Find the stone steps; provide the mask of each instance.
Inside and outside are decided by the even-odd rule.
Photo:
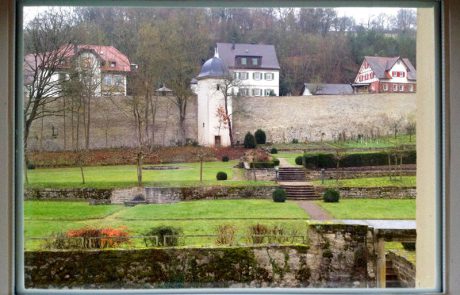
[[[278,180],[281,181],[305,181],[306,179],[305,171],[303,168],[289,167],[280,167],[278,176]]]
[[[286,191],[287,199],[305,200],[318,199],[319,197],[315,190],[314,186],[306,184],[304,185],[291,185],[281,184],[281,188],[282,188]]]
[[[393,265],[391,260],[386,260],[386,288],[401,288],[402,286],[395,271],[394,270]]]

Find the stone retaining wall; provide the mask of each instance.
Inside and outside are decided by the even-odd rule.
[[[172,203],[182,201],[209,199],[242,199],[246,198],[255,199],[268,199],[272,197],[272,192],[278,187],[274,186],[243,186],[239,187],[225,186],[207,186],[205,187],[155,187],[137,188],[122,190],[116,190],[112,195],[111,202],[115,204],[123,204],[124,202],[132,200],[135,195],[140,194],[144,196],[147,203],[161,204],[162,203]]]
[[[390,250],[386,256],[386,260],[392,261],[393,268],[399,280],[403,287],[410,288],[415,288],[415,283],[416,269],[414,264],[409,261],[405,258],[391,251]]]
[[[341,198],[345,198],[355,199],[364,198],[387,199],[412,199],[416,198],[416,187],[339,187],[338,189],[340,193]],[[316,186],[315,189],[321,196],[328,187]]]
[[[132,250],[56,251],[25,251],[25,288],[96,288],[159,288],[254,287],[345,287],[367,287],[369,283],[366,267],[367,263],[366,238],[367,226],[331,225],[311,225],[308,233],[310,246],[268,246],[213,248],[164,248]]]
[[[244,176],[246,180],[250,180],[269,181],[275,181],[276,179],[276,170],[273,168],[252,168],[250,169],[245,169],[244,172]]]
[[[33,200],[31,199],[40,200],[85,200],[89,199],[106,200],[111,198],[112,193],[112,189],[101,189],[85,188],[80,189],[26,189],[24,193],[24,198],[27,200]]]
[[[339,178],[342,179],[365,178],[370,177],[382,177],[391,175],[414,176],[416,175],[416,170],[404,170],[400,172],[392,172],[385,169],[379,168],[381,169],[365,170],[341,170],[337,171],[336,169],[326,169],[323,175],[324,179],[336,179],[338,173]],[[307,170],[306,175],[307,180],[321,180],[321,170]]]

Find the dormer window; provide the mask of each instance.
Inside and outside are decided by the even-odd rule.
[[[261,65],[261,57],[257,56],[239,56],[235,57],[235,65],[243,67],[260,67]]]
[[[252,58],[252,65],[255,66],[259,65],[258,58]]]
[[[247,65],[247,58],[246,57],[242,57],[241,60],[241,65]]]
[[[110,67],[113,68],[116,66],[116,62],[115,61],[111,61],[110,63]]]

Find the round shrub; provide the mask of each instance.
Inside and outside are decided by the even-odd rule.
[[[298,139],[294,139],[296,138],[292,139],[292,142],[290,143],[294,144],[298,144],[299,143]]]
[[[326,189],[325,193],[324,191],[323,200],[325,202],[339,202],[340,194],[337,190],[331,189]]]
[[[222,161],[224,162],[228,162],[229,161],[229,157],[225,155],[225,156],[222,157]]]
[[[253,135],[249,132],[245,135],[244,142],[244,148],[254,148],[256,147],[256,143],[254,135]]]
[[[218,180],[227,180],[227,173],[221,171],[217,173],[216,178]]]
[[[273,154],[277,154],[278,152],[278,150],[277,149],[273,147],[272,149],[271,147],[270,153]]]
[[[28,163],[27,165],[27,169],[32,170],[36,168],[35,164],[31,163]]]
[[[286,191],[284,189],[278,188],[272,193],[273,202],[285,202],[286,198]]]
[[[272,162],[273,162],[274,166],[279,166],[280,164],[280,160],[276,158],[274,158]]]
[[[303,156],[299,156],[295,158],[295,161],[296,165],[302,165],[303,163],[302,164],[303,160]]]
[[[257,144],[265,144],[266,142],[266,135],[264,131],[260,129],[258,129],[258,131],[257,129],[255,133],[254,136],[255,134],[255,139]]]

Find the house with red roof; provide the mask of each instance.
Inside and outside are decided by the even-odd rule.
[[[129,60],[126,56],[113,46],[91,45],[79,44],[81,45],[64,45],[58,50],[63,53],[55,55],[63,58],[55,71],[52,81],[57,81],[60,79],[70,79],[70,72],[75,70],[81,72],[84,70],[86,73],[91,72],[91,83],[94,88],[94,92],[95,96],[108,95],[126,95],[127,87],[127,77],[131,70],[131,65]],[[24,85],[32,84],[34,72],[38,69],[45,71],[47,67],[46,62],[42,60],[49,58],[50,54],[29,54],[25,56],[24,65]]]
[[[355,93],[407,93],[416,92],[416,71],[409,59],[398,57],[389,57],[365,56],[362,64],[352,86]]]

